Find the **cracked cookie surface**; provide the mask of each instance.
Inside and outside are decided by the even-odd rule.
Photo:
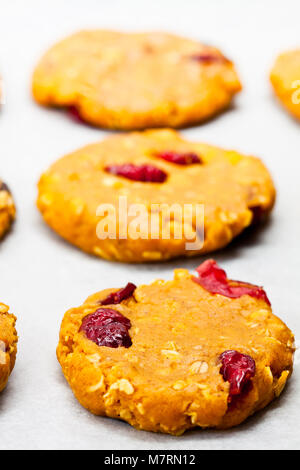
[[[81,149],[58,160],[40,178],[37,204],[47,224],[65,239],[85,251],[107,259],[128,262],[140,262],[165,260],[183,255],[190,256],[214,251],[225,246],[251,224],[271,211],[275,200],[275,189],[269,172],[259,159],[209,145],[184,140],[175,130],[152,130],[114,136]],[[122,216],[135,204],[141,204],[145,209],[144,215],[147,231],[142,226],[136,238],[132,235],[130,222],[134,219],[129,217],[127,227],[121,226]],[[197,208],[202,205],[204,209],[204,243],[187,250],[187,245],[203,226],[203,218],[197,216]],[[111,238],[103,236],[99,229],[106,222],[116,220],[116,234]],[[159,223],[156,233],[151,232],[149,219],[156,210]],[[190,211],[186,219],[169,209],[175,206],[183,211],[186,206]],[[99,213],[99,208],[106,204],[112,206],[114,214]],[[120,206],[121,198],[125,199],[126,207]],[[159,175],[164,176],[157,183]]]
[[[99,30],[79,32],[55,45],[46,53],[37,66],[33,78],[33,95],[37,102],[45,106],[72,107],[80,118],[91,124],[106,128],[127,129],[138,129],[154,127],[178,127],[203,121],[228,107],[233,96],[242,88],[233,64],[215,48],[203,45],[195,41],[164,33],[155,32],[151,33],[133,34]]]
[[[9,307],[2,303],[0,303],[0,392],[4,389],[7,383],[9,377],[14,367],[15,362],[16,358],[17,348],[17,343],[18,339],[15,327],[16,320],[15,316],[9,313]]]
[[[0,240],[9,229],[15,217],[16,210],[11,193],[7,185],[0,179]]]
[[[234,298],[212,293],[197,283],[193,275],[184,269],[175,270],[174,279],[170,281],[159,280],[150,284],[137,287],[129,297],[116,304],[107,305],[106,301],[117,289],[107,289],[89,297],[84,304],[67,312],[62,321],[57,356],[65,376],[79,402],[92,413],[124,420],[139,429],[180,435],[187,429],[198,427],[228,428],[240,423],[256,411],[263,408],[281,393],[292,371],[294,346],[294,338],[287,326],[273,314],[269,303],[265,299],[246,295]],[[102,326],[109,334],[111,323],[107,323],[112,308],[115,312],[110,322],[126,322],[132,342],[130,346],[109,347],[97,345],[94,335],[90,335],[93,321],[99,328],[99,319],[102,315]],[[238,282],[226,279],[227,283],[234,285]],[[247,387],[242,388],[242,381],[247,382]],[[203,274],[202,264],[197,270]],[[103,317],[103,310],[108,309]],[[232,358],[237,358],[235,365]],[[89,329],[84,328],[88,322]]]
[[[292,115],[298,119],[300,119],[300,49],[296,50],[293,50],[282,53],[276,60],[271,72],[270,79],[274,90],[281,103]]]

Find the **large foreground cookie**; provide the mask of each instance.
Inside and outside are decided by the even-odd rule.
[[[3,390],[14,367],[16,357],[17,349],[17,343],[18,337],[15,328],[16,319],[14,315],[8,313],[9,308],[4,304],[0,303],[0,392]]]
[[[272,69],[270,78],[275,92],[281,102],[286,109],[297,118],[300,119],[300,49],[286,52],[280,55],[277,59]]]
[[[82,31],[62,41],[50,49],[41,60],[36,69],[33,78],[33,96],[41,104],[75,108],[83,120],[93,124],[106,128],[132,129],[169,126],[176,127],[198,122],[204,120],[228,107],[234,94],[240,90],[241,86],[233,64],[216,49],[191,40],[164,33],[129,34],[107,31]]]
[[[16,212],[14,203],[8,186],[0,180],[0,240],[7,231],[8,231],[15,217]]]
[[[269,213],[274,203],[275,191],[270,175],[260,160],[208,145],[185,141],[173,130],[159,130],[115,136],[84,148],[59,160],[42,176],[39,185],[38,206],[46,222],[65,239],[86,251],[108,259],[130,262],[140,262],[154,260],[162,260],[182,255],[190,256],[215,250],[225,246],[254,221]],[[132,233],[132,217],[125,228],[122,218],[136,202],[145,208],[144,220],[147,224],[141,227],[139,239]],[[200,231],[203,221],[196,213],[200,204],[204,206],[204,221],[205,229],[204,244],[191,249],[187,245],[196,229]],[[104,222],[113,219],[114,214],[104,212],[105,204],[111,205],[115,212],[117,222],[116,233],[113,238],[103,238]],[[183,209],[189,209],[190,217],[184,218],[177,214],[169,216],[168,210],[175,204]],[[159,219],[158,233],[150,230],[150,215],[155,222],[155,210]],[[181,223],[184,228],[176,240],[176,232]],[[127,210],[119,203],[126,198]]]
[[[214,261],[208,260],[197,269],[198,275],[193,277],[187,270],[176,270],[173,281],[159,281],[135,288],[131,283],[121,290],[107,289],[89,297],[82,306],[69,310],[65,315],[62,323],[57,354],[65,376],[79,402],[94,414],[123,419],[139,429],[177,434],[194,427],[207,427],[226,428],[236,425],[280,395],[292,371],[294,340],[292,333],[283,322],[273,314],[266,294],[261,287],[235,281],[230,281]]]

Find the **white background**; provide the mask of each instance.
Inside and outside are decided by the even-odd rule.
[[[158,277],[171,278],[173,268],[181,266],[193,269],[202,259],[139,266],[110,263],[87,255],[62,241],[45,226],[35,208],[36,186],[39,176],[53,161],[68,152],[104,137],[106,132],[73,123],[61,113],[40,108],[31,100],[30,83],[32,70],[39,57],[53,42],[78,29],[92,27],[132,30],[166,30],[190,36],[221,47],[227,55],[236,62],[244,87],[233,109],[204,125],[183,131],[185,137],[235,149],[262,157],[272,172],[278,189],[277,204],[270,224],[250,234],[215,256],[232,278],[263,284],[271,298],[274,311],[300,336],[299,262],[300,125],[285,113],[273,98],[268,79],[269,70],[277,53],[286,48],[300,46],[299,23],[300,1],[236,0],[148,0],[90,0],[0,0],[0,69],[6,85],[6,103],[0,113],[0,175],[12,188],[18,207],[18,217],[12,233],[0,245],[0,299],[9,305],[18,317],[19,349],[16,366],[6,390],[0,395],[0,448],[53,449],[180,449],[299,448],[300,388],[300,364],[296,366],[294,374],[286,391],[279,400],[237,428],[227,431],[192,431],[179,438],[137,431],[125,423],[91,415],[77,403],[63,377],[55,356],[60,322],[65,311],[70,307],[79,305],[90,294],[107,287],[119,287],[127,282],[144,283]]]

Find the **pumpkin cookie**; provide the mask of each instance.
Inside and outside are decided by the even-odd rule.
[[[14,204],[11,193],[7,185],[0,180],[0,240],[7,231],[8,231],[15,217],[16,210]]]
[[[5,388],[6,384],[11,373],[14,367],[16,357],[17,349],[17,334],[15,328],[16,319],[14,315],[8,313],[9,308],[4,304],[0,303],[0,392]]]
[[[122,419],[139,429],[168,433],[178,435],[191,428],[198,427],[228,428],[240,423],[256,411],[264,407],[281,393],[292,371],[294,346],[293,334],[280,319],[273,315],[268,297],[261,287],[228,279],[225,272],[212,260],[208,260],[197,268],[197,276],[183,269],[176,270],[173,281],[160,280],[139,287],[129,284],[123,289],[107,289],[89,297],[82,306],[68,310],[62,322],[57,355],[65,376],[79,402],[93,414]]]
[[[38,103],[48,106],[70,107],[84,121],[104,128],[127,129],[139,129],[153,127],[177,127],[200,122],[218,113],[229,106],[234,94],[241,90],[241,86],[233,64],[216,49],[191,40],[169,34],[154,32],[139,34],[122,33],[110,31],[97,30],[79,32],[58,43],[48,51],[37,66],[33,78],[33,95]]]
[[[85,251],[107,259],[128,262],[141,262],[167,259],[182,255],[190,256],[216,250],[225,246],[248,226],[270,212],[274,204],[275,190],[269,173],[260,160],[205,144],[189,142],[182,139],[175,130],[157,130],[118,135],[84,148],[57,161],[40,179],[39,186],[38,206],[46,222],[62,237]]]
[[[300,49],[286,52],[280,55],[277,59],[272,69],[270,77],[275,93],[285,108],[298,119],[300,119]]]

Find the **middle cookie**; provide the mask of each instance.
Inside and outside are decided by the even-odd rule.
[[[164,260],[183,255],[190,256],[214,251],[225,246],[248,226],[269,214],[275,202],[275,189],[269,172],[260,160],[251,156],[244,156],[234,151],[225,150],[205,144],[184,141],[175,130],[150,130],[111,137],[81,149],[58,160],[40,179],[37,205],[49,226],[65,239],[85,251],[107,259],[128,262],[141,262],[157,260]]]

